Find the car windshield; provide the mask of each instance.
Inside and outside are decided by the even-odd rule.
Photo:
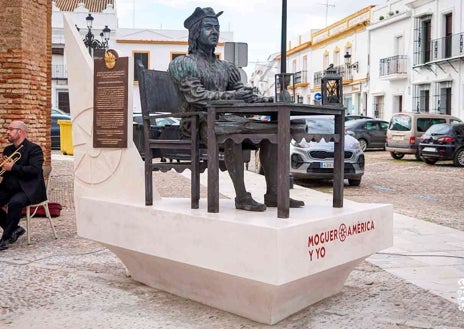
[[[56,108],[52,108],[51,114],[54,115],[63,115],[68,116],[69,114],[61,110]]]
[[[333,117],[327,116],[314,116],[312,117],[306,117],[306,131],[311,134],[333,134],[334,132],[334,121]]]
[[[157,127],[158,126],[162,126],[173,125],[177,124],[177,123],[174,119],[170,118],[161,118],[159,119],[155,119]]]
[[[180,121],[175,118],[171,117],[167,117],[163,118],[156,118],[153,122],[152,120],[152,125],[161,127],[159,126],[178,125]],[[133,122],[140,124],[142,124],[143,123],[142,114],[140,113],[133,113]]]
[[[411,117],[407,116],[393,116],[391,119],[389,127],[390,130],[399,131],[409,131],[411,128]]]
[[[434,125],[433,125],[427,130],[425,134],[428,135],[448,135],[452,133],[452,127],[448,124],[436,124]]]
[[[359,121],[357,120],[352,120],[345,122],[345,128],[350,128],[354,126],[359,124]]]

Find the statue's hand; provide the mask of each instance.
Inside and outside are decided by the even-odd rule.
[[[240,100],[244,100],[246,102],[252,102],[255,96],[251,88],[245,88],[247,87],[236,90],[235,95],[236,95],[236,99]]]
[[[264,103],[273,103],[274,101],[273,97],[257,97],[257,99],[253,102]]]

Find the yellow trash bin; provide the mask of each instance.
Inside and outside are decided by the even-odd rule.
[[[60,127],[60,149],[63,154],[68,155],[73,155],[72,131],[72,125],[71,120],[58,120],[57,122]]]

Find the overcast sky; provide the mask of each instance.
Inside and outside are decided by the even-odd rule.
[[[222,31],[232,31],[234,35],[234,41],[248,43],[249,58],[249,67],[258,62],[264,62],[270,54],[280,51],[282,6],[282,0],[217,0],[213,1],[193,0],[116,0],[116,7],[118,11],[119,27],[126,27],[164,29],[184,29],[183,22],[193,12],[196,7],[212,7],[216,12],[225,11],[219,19]],[[318,29],[326,26],[326,19],[329,25],[357,11],[370,5],[383,4],[387,0],[357,0],[353,1],[343,0],[287,0],[287,40],[293,40],[312,29]]]

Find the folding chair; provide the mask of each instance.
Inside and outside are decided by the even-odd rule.
[[[31,245],[30,238],[30,221],[35,215],[39,207],[43,207],[45,211],[46,217],[47,217],[55,238],[58,239],[56,231],[52,222],[52,218],[49,209],[48,193],[50,180],[52,171],[51,168],[44,170],[44,176],[46,185],[47,193],[47,199],[44,201],[37,204],[30,205],[26,207],[27,234],[27,243]],[[31,214],[32,208],[33,210]]]

